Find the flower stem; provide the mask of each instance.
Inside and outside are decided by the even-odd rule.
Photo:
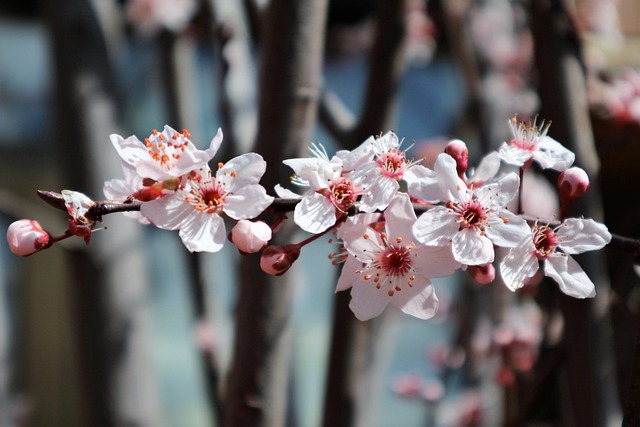
[[[524,213],[523,210],[523,203],[522,199],[523,189],[524,175],[525,167],[524,165],[520,167],[519,172],[519,179],[520,177],[518,196],[518,201],[517,212],[519,215]]]

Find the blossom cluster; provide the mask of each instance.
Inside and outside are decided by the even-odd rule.
[[[242,253],[262,252],[261,267],[267,274],[284,274],[298,257],[304,245],[331,231],[341,242],[340,250],[330,256],[334,264],[343,264],[336,291],[351,289],[351,308],[360,321],[376,317],[390,304],[413,316],[424,319],[434,316],[439,304],[431,279],[451,276],[458,269],[466,270],[480,283],[490,283],[495,277],[496,248],[507,249],[497,268],[504,283],[511,291],[522,287],[544,263],[544,273],[556,281],[563,293],[579,298],[592,297],[596,288],[571,255],[604,247],[612,238],[605,226],[587,218],[564,218],[566,204],[581,196],[589,186],[585,171],[572,166],[575,155],[546,134],[550,125],[513,120],[509,123],[513,137],[483,159],[475,172],[468,170],[469,152],[464,142],[454,139],[437,158],[432,170],[407,156],[407,149],[394,132],[372,136],[352,151],[343,150],[330,157],[322,145],[312,144],[309,157],[283,160],[294,172],[291,183],[305,190],[296,192],[279,185],[274,189],[279,198],[296,201],[292,221],[313,236],[300,243],[266,247],[282,218],[269,225],[255,219],[276,200],[259,183],[267,164],[258,153],[243,154],[217,166],[215,173],[209,166],[224,138],[220,129],[205,150],[196,149],[187,130],[179,132],[168,126],[141,141],[134,137],[111,136],[111,141],[120,158],[123,177],[106,182],[104,191],[110,203],[138,203],[139,208],[126,213],[141,221],[166,230],[177,230],[188,251],[218,252],[229,238]],[[91,212],[97,202],[80,193],[64,190],[62,196],[70,217],[69,228],[62,237],[54,237],[33,221],[9,227],[7,238],[15,254],[26,256],[51,246],[54,242],[76,234],[88,242],[99,216]],[[563,221],[556,225],[545,219],[530,224],[508,206],[521,196],[523,171],[536,161],[543,168],[561,172],[558,181]],[[239,221],[227,236],[224,217]]]

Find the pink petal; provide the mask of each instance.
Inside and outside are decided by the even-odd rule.
[[[416,257],[415,258],[414,268],[421,274],[429,278],[436,278],[447,277],[453,274],[456,269],[460,268],[460,263],[455,260],[452,254],[450,245],[442,247],[436,247],[420,246],[412,250]]]
[[[360,276],[352,286],[351,295],[351,301],[349,306],[359,320],[365,321],[380,315],[392,299],[385,289],[377,289],[374,282],[370,280],[366,281]]]
[[[413,235],[412,228],[416,220],[416,215],[409,197],[406,193],[398,193],[392,200],[385,212],[386,230],[390,239],[402,238],[403,244],[407,245],[413,241]]]

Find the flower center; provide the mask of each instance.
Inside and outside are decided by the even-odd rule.
[[[381,231],[380,235],[384,246],[379,254],[368,267],[364,270],[365,274],[363,276],[365,280],[372,280],[375,284],[376,289],[387,288],[387,295],[392,298],[395,293],[401,291],[404,284],[412,288],[415,279],[411,256],[411,250],[414,246],[413,242],[407,246],[401,246],[402,238],[397,236],[396,241],[397,245],[390,244],[385,233]],[[362,270],[357,270],[356,273],[362,273]],[[366,234],[364,238],[368,238]]]
[[[405,151],[396,149],[391,149],[391,150],[376,157],[376,161],[384,175],[390,178],[399,179],[403,176],[408,164]]]
[[[186,149],[189,143],[190,134],[186,129],[181,132],[173,134],[169,139],[163,134],[154,129],[149,137],[144,139],[145,145],[150,156],[154,160],[161,164],[160,165],[166,169],[171,169]]]
[[[540,139],[546,136],[551,123],[542,121],[541,125],[536,125],[537,117],[531,122],[518,122],[514,116],[509,123],[510,128],[513,138],[507,143],[524,151],[528,151],[532,152],[537,150]]]
[[[341,177],[333,179],[329,186],[327,197],[340,213],[346,213],[355,203],[362,190],[359,186],[357,186],[348,178]]]
[[[553,253],[554,253],[559,243],[558,237],[554,230],[547,226],[534,226],[532,234],[532,237],[535,248],[535,253],[538,259],[546,259]]]
[[[408,273],[411,269],[411,265],[410,250],[402,246],[389,246],[379,259],[377,263],[385,273],[391,276],[402,276]]]
[[[451,209],[454,210],[459,216],[457,220],[461,229],[468,228],[481,229],[484,225],[487,218],[487,214],[483,206],[476,200],[472,200],[471,202],[459,203],[450,202],[446,205]]]
[[[220,212],[224,205],[227,194],[219,184],[214,179],[200,186],[196,185],[190,190],[186,198],[186,201],[193,205],[195,209],[205,213],[212,214]]]

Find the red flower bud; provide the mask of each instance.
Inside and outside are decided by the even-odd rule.
[[[11,252],[20,256],[27,256],[47,248],[51,246],[53,242],[50,234],[45,230],[41,226],[38,222],[34,220],[23,219],[12,223],[8,228],[7,233],[7,239]]]
[[[261,269],[266,273],[272,275],[282,275],[288,270],[299,256],[300,254],[300,244],[289,244],[291,245],[279,246],[269,246],[263,251],[260,262]]]
[[[469,266],[468,270],[471,276],[478,284],[485,285],[491,283],[495,278],[495,267],[490,263],[485,265],[473,266]]]
[[[587,173],[582,169],[578,167],[571,167],[560,174],[558,178],[558,186],[561,199],[564,203],[572,201],[582,196],[587,190],[590,184]]]
[[[450,141],[447,145],[444,150],[445,153],[450,155],[456,162],[456,168],[458,175],[462,178],[468,167],[468,159],[469,155],[468,150],[466,145],[463,141],[458,139],[455,139]]]

